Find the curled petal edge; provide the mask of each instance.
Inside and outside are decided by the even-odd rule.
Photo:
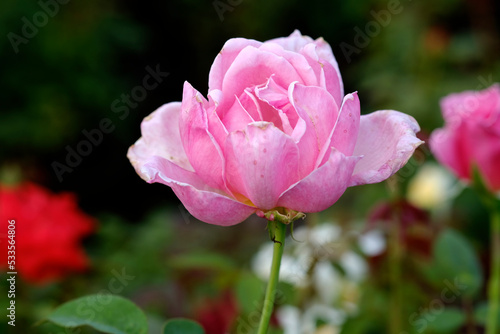
[[[356,167],[350,182],[349,186],[377,183],[386,180],[404,166],[411,157],[418,146],[425,142],[416,137],[416,133],[420,131],[420,127],[414,118],[410,116],[400,112],[392,110],[380,110],[367,115],[362,115],[357,143],[353,155],[363,156]],[[394,145],[390,145],[390,139],[395,139]],[[381,161],[380,156],[385,156],[387,157]],[[370,145],[363,145],[363,143],[370,143]],[[385,148],[385,152],[380,150]],[[393,134],[393,138],[389,137]]]

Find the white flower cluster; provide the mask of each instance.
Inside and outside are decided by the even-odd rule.
[[[337,333],[347,317],[357,311],[357,303],[360,293],[359,286],[368,273],[368,266],[365,258],[362,254],[372,256],[382,253],[385,249],[385,239],[381,231],[373,230],[363,234],[343,231],[339,225],[330,222],[320,224],[311,228],[304,226],[296,229],[293,234],[294,240],[290,237],[286,240],[280,271],[280,281],[289,283],[297,288],[300,298],[298,306],[284,305],[277,309],[277,317],[285,334],[330,334]],[[273,247],[272,243],[266,243],[255,256],[252,263],[252,268],[256,275],[265,281],[269,279]],[[354,251],[355,245],[362,253]]]

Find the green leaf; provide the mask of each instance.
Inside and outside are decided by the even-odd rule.
[[[88,326],[100,332],[112,334],[146,334],[148,330],[147,320],[145,314],[132,302],[120,296],[100,294],[82,297],[63,304],[54,310],[45,320],[56,324],[60,326],[73,328],[83,326]]]
[[[486,325],[487,321],[488,311],[488,306],[486,302],[478,305],[475,309],[474,314],[474,318],[477,323],[481,325]],[[500,310],[498,310],[497,316],[499,320],[500,318]]]
[[[459,328],[462,327],[466,320],[465,314],[460,310],[456,308],[446,308],[440,312],[430,311],[421,317],[424,319],[428,319],[428,326],[426,332],[433,333],[456,333]]]
[[[205,334],[205,332],[201,325],[194,321],[187,319],[180,318],[176,318],[170,320],[166,322],[164,327],[163,334]]]
[[[473,248],[467,240],[457,232],[451,229],[444,230],[436,241],[433,251],[434,259],[433,264],[438,272],[437,274],[441,281],[439,284],[445,284],[451,281],[460,287],[452,293],[458,296],[463,295],[467,297],[474,297],[479,291],[483,283],[483,277],[480,264]]]
[[[226,270],[231,270],[237,268],[230,258],[224,256],[216,253],[202,253],[194,252],[192,253],[179,255],[174,257],[170,259],[169,264],[177,269],[195,269]]]
[[[249,273],[244,273],[246,274],[242,274],[236,284],[236,295],[238,303],[242,310],[242,314],[248,314],[254,311],[260,311],[264,297],[265,289],[265,284],[258,278],[256,276]]]

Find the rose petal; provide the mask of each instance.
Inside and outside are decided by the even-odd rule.
[[[179,124],[181,139],[187,156],[193,168],[200,177],[211,187],[221,189],[225,189],[225,184],[223,178],[223,156],[221,148],[208,128],[209,124],[206,113],[205,106],[208,106],[208,102],[189,83],[185,82],[184,87],[182,105],[182,110]],[[210,125],[216,126],[218,123],[214,122]]]
[[[219,147],[223,147],[228,131],[224,125],[216,112],[212,111],[208,110],[207,111],[208,132],[213,136]]]
[[[430,149],[437,160],[442,164],[449,167],[455,174],[459,178],[465,181],[470,180],[471,174],[471,167],[468,162],[471,161],[471,150],[467,140],[469,136],[465,134],[466,129],[464,122],[452,124],[444,128],[433,131],[429,140]]]
[[[226,177],[233,190],[249,198],[256,207],[263,210],[268,210],[274,208],[281,193],[299,179],[298,166],[299,153],[296,145],[291,138],[275,127],[272,123],[262,122],[256,122],[248,125],[245,131],[238,131],[229,134],[225,145],[226,161]]]
[[[467,125],[469,128],[468,132],[471,136],[467,138],[470,140],[469,144],[472,150],[473,159],[472,163],[476,163],[479,170],[487,186],[490,190],[495,192],[500,190],[500,174],[499,170],[500,162],[500,133],[489,127],[479,124],[475,126],[468,123]]]
[[[423,142],[416,137],[415,133],[420,130],[418,124],[413,117],[393,110],[384,110],[374,112],[368,115],[361,115],[358,139],[353,154],[364,157],[357,164],[354,170],[350,186],[381,182],[396,173],[409,159],[417,147]]]
[[[166,159],[159,156],[154,156],[139,166],[140,170],[140,174],[144,176],[143,179],[149,183],[161,183],[170,186],[173,184],[183,185],[182,186],[190,185],[200,190],[203,190],[217,192],[223,194],[222,190],[217,190],[209,186],[194,172],[186,170]]]
[[[334,127],[331,129],[330,138],[326,141],[318,156],[315,165],[317,167],[321,166],[329,159],[329,155],[332,147],[336,148],[346,155],[348,156],[352,155],[357,140],[359,128],[360,116],[360,111],[359,100],[356,92],[346,95],[344,98],[340,112]]]
[[[228,40],[224,45],[220,52],[216,57],[211,67],[209,74],[209,91],[214,90],[222,90],[222,81],[227,71],[233,62],[234,60],[243,49],[248,46],[258,47],[263,43],[254,40],[241,38],[234,38]]]
[[[320,57],[318,53],[318,48],[316,44],[307,44],[300,52],[304,56],[315,73],[315,74],[318,79],[318,85],[321,87],[326,89],[334,98],[337,105],[341,105],[344,96],[342,79],[337,64],[333,65],[326,59]],[[332,61],[335,61],[334,57]],[[333,57],[332,53],[331,57]]]
[[[464,92],[451,94],[443,98],[440,103],[443,116],[447,124],[453,124],[464,118],[470,117],[474,117],[475,121],[479,119],[491,124],[497,120],[499,112],[497,112],[500,108],[500,84],[495,84],[490,87],[481,91],[466,91]]]
[[[201,191],[189,186],[184,187],[174,185],[172,188],[187,210],[196,218],[204,222],[211,224],[225,226],[229,226],[237,224],[243,221],[257,210],[253,207],[249,206],[213,192]]]
[[[259,98],[255,95],[256,89],[245,89],[243,93],[239,97],[235,98],[243,108],[254,121],[261,121],[273,123],[277,128],[281,129],[283,128],[282,121],[278,112],[270,105],[265,101]]]
[[[133,145],[130,148],[127,155],[129,159],[139,175],[143,178],[146,178],[140,171],[141,166],[154,156],[159,156],[169,160],[187,170],[193,171],[193,168],[190,164],[182,145],[178,124],[181,111],[181,102],[173,102],[163,105],[144,119],[141,125],[141,129],[142,137]]]
[[[306,130],[300,139],[296,138],[292,133],[292,137],[298,141],[297,145],[301,153],[300,169],[301,177],[308,175],[316,166],[316,162],[321,151],[325,144],[330,141],[331,132],[335,124],[338,117],[338,108],[333,98],[325,89],[318,87],[307,87],[297,83],[292,85],[290,89],[290,100],[295,108],[300,118],[298,124],[304,122],[306,126]],[[299,125],[297,132],[301,129]]]
[[[234,225],[243,221],[256,210],[256,208],[246,205],[227,196],[223,192],[209,187],[194,173],[185,170],[167,160],[160,157],[155,157],[141,167],[141,173],[147,176],[146,181],[150,183],[158,182],[170,186],[188,211],[196,218],[207,223],[212,224],[226,226]]]
[[[237,98],[234,103],[232,107],[226,112],[224,117],[222,121],[224,125],[228,132],[232,132],[238,130],[242,130],[246,128],[247,124],[251,123],[255,121],[246,110],[241,103],[241,101]]]
[[[348,156],[352,156],[357,141],[360,121],[360,104],[357,92],[345,96],[337,121],[335,125],[331,141],[331,145],[343,153]]]
[[[297,72],[300,77],[300,82],[308,86],[315,86],[319,85],[319,81],[314,71],[309,64],[308,60],[301,54],[299,53],[285,50],[282,46],[274,43],[263,43],[259,48],[259,50],[269,52],[284,58],[292,65]],[[277,75],[281,75],[282,73],[276,72]]]
[[[296,29],[292,34],[287,37],[282,37],[269,40],[264,43],[275,43],[281,46],[286,50],[294,52],[298,52],[306,45],[315,41],[309,36],[302,35],[300,31]]]
[[[480,123],[471,123],[467,120],[463,120],[458,123],[451,124],[447,124],[444,128],[435,130],[431,135],[430,140],[430,147],[432,152],[438,161],[452,170],[456,176],[468,184],[472,178],[472,167],[478,168],[488,188],[493,191],[500,189],[500,173],[498,173],[498,166],[500,166],[500,135],[492,128]]]
[[[299,182],[292,186],[281,195],[277,205],[301,212],[318,212],[326,209],[335,203],[345,191],[347,187],[356,164],[360,157],[348,157],[333,148],[328,161]]]
[[[327,89],[333,96],[339,106],[344,95],[343,88],[343,84],[338,65],[330,46],[322,37],[314,40],[308,36],[303,36],[299,30],[295,30],[290,36],[286,37],[273,39],[266,42],[263,44],[275,43],[287,50],[307,56],[309,64],[314,71],[319,82],[316,84]]]
[[[258,99],[254,94],[253,92],[247,89],[236,99],[238,99],[240,104],[248,114],[254,121],[263,121],[263,117],[262,112]]]
[[[331,48],[329,44],[321,37],[315,40],[308,36],[302,35],[299,30],[295,30],[290,36],[268,40],[264,43],[274,43],[278,44],[287,50],[299,53],[305,47],[309,44],[314,44],[317,56],[322,59],[328,61],[333,67],[339,75],[340,84],[342,85],[342,78],[341,80],[338,64],[334,56]],[[316,56],[311,58],[317,60]]]
[[[281,127],[271,120],[267,120],[265,121],[273,122],[277,127],[282,129],[286,134],[291,135],[298,119],[298,115],[296,111],[290,103],[288,96],[288,90],[278,85],[273,79],[274,75],[269,78],[267,83],[261,87],[257,87],[255,90],[255,95],[262,101],[266,103],[274,109],[272,114],[280,116],[281,123]]]
[[[284,58],[269,52],[260,50],[251,46],[246,46],[238,55],[227,71],[222,84],[224,94],[222,102],[219,106],[220,110],[224,110],[232,105],[234,100],[234,96],[238,96],[247,88],[260,85],[267,82],[268,78],[275,73],[279,73],[275,80],[280,86],[287,87],[292,81],[297,81],[301,82],[301,77],[290,63]]]
[[[335,71],[338,76],[341,92],[341,96],[343,96],[344,95],[343,90],[343,83],[340,72],[339,68],[338,63],[335,58],[330,45],[321,37],[315,40],[316,47],[317,45],[316,51],[320,59],[323,59],[327,61],[332,65],[335,70]]]
[[[260,86],[255,88],[255,95],[260,99],[264,101],[269,104],[277,110],[282,110],[289,105],[288,92],[288,85],[286,88],[281,86],[277,84],[273,78],[275,75],[273,74],[267,81],[265,85]]]

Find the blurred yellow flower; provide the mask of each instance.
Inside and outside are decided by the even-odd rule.
[[[461,187],[456,181],[454,177],[444,168],[434,163],[426,163],[421,167],[417,173],[408,184],[407,198],[410,203],[418,207],[425,209],[434,209],[444,204],[450,199],[455,196]]]

